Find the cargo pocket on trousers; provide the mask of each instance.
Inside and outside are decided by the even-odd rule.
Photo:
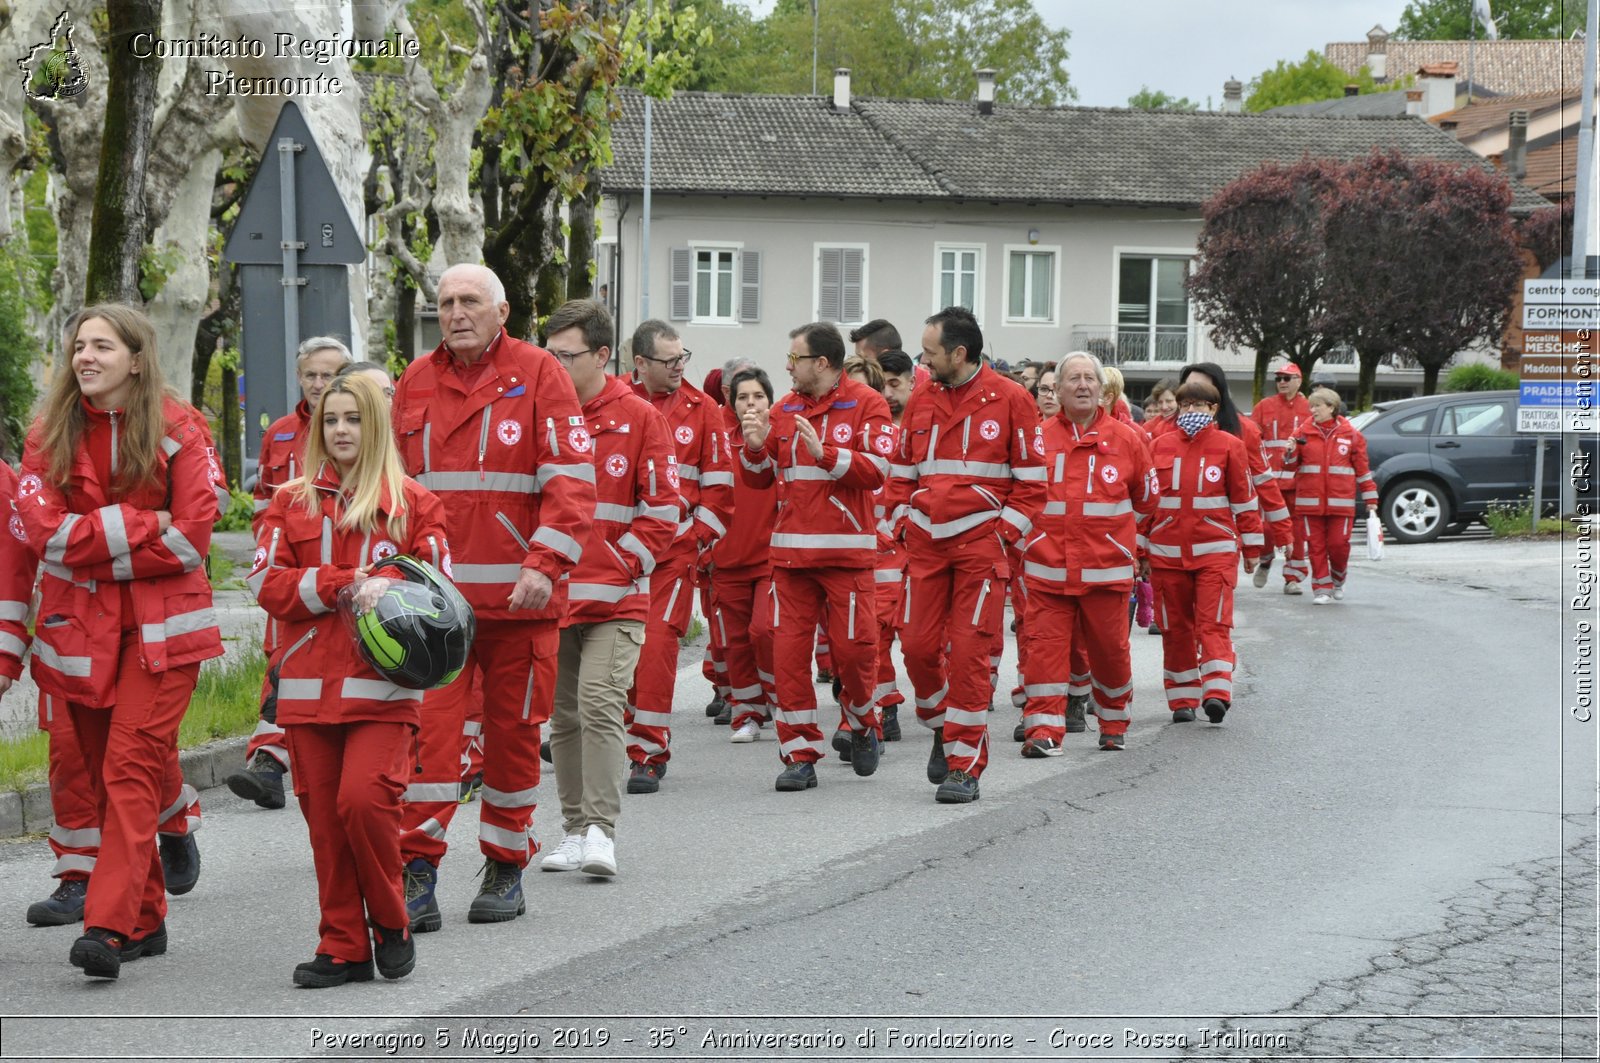
[[[635,671],[642,652],[645,639],[645,625],[638,621],[627,621],[620,625],[613,651],[611,680],[618,690],[625,691],[632,685]]]
[[[524,701],[518,719],[525,725],[541,725],[549,721],[553,708],[555,687],[557,678],[560,643],[560,631],[557,623],[540,624],[541,630],[533,636],[532,656]]]

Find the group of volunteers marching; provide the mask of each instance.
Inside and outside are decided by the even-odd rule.
[[[1094,716],[1101,750],[1124,749],[1131,705],[1130,595],[1150,580],[1172,721],[1222,720],[1232,703],[1232,597],[1240,567],[1261,582],[1276,545],[1290,555],[1285,577],[1313,580],[1316,600],[1341,596],[1357,486],[1372,503],[1364,446],[1328,392],[1254,422],[1236,411],[1215,365],[1188,366],[1171,415],[1135,425],[1106,403],[1107,369],[1090,353],[1070,352],[1050,372],[1048,404],[990,366],[974,315],[954,306],[926,319],[916,360],[887,321],[856,331],[853,357],[835,325],[811,322],[790,332],[786,395],[750,359],[732,359],[705,393],[684,380],[691,354],[670,324],[645,320],[630,337],[631,376],[611,375],[618,337],[602,303],[576,299],[548,317],[542,347],[508,336],[506,292],[490,269],[460,264],[439,280],[440,345],[394,380],[329,337],[306,341],[295,357],[303,401],[263,435],[249,587],[268,616],[261,720],[230,788],[264,808],[284,808],[286,774],[308,827],[320,904],[319,943],[292,980],[310,988],[407,975],[416,963],[415,935],[443,927],[437,877],[455,810],[476,794],[483,873],[466,919],[498,924],[526,912],[523,873],[537,855],[541,870],[613,877],[622,795],[657,793],[668,771],[679,647],[698,591],[709,629],[713,708],[736,745],[776,732],[781,793],[816,788],[827,747],[811,666],[825,640],[839,712],[830,743],[857,775],[871,776],[904,722],[892,648],[898,638],[916,718],[932,736],[926,774],[938,803],[974,802],[991,756],[989,724],[1010,601],[1018,647],[1021,755],[1052,758]],[[200,806],[177,769],[177,731],[202,662],[223,652],[203,562],[226,490],[206,420],[163,388],[149,320],[126,306],[95,306],[76,315],[43,412],[29,436],[19,479],[0,465],[0,489],[13,503],[0,589],[0,694],[19,673],[36,573],[41,595],[31,640],[42,727],[49,731],[57,891],[28,910],[30,923],[86,926],[68,958],[91,976],[116,978],[122,963],[167,950],[165,895],[194,887]],[[406,562],[457,593],[475,628],[460,671],[432,690],[401,683],[358,647],[346,620],[378,606]],[[542,760],[554,763],[562,820],[560,842],[542,852],[531,831]]]

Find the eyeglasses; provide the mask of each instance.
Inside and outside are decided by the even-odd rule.
[[[1279,374],[1274,376],[1274,380],[1277,382],[1285,382],[1294,379],[1294,376],[1289,374]]]
[[[1041,385],[1037,387],[1037,393],[1042,396],[1045,395],[1053,396],[1057,394],[1057,388],[1053,386],[1045,386]]]
[[[311,382],[324,383],[332,382],[339,374],[338,372],[326,372],[322,373],[304,372],[300,374],[301,379]]]
[[[660,359],[645,355],[638,356],[647,361],[662,365],[669,370],[679,369],[688,364],[692,357],[692,351],[685,348],[680,356],[669,359]]]
[[[574,360],[583,355],[594,353],[594,349],[584,349],[578,351],[568,352],[552,350],[550,352],[558,361],[565,365],[570,365]]]
[[[1183,400],[1178,403],[1179,410],[1206,410],[1218,404],[1203,400]]]
[[[823,358],[825,356],[812,354],[804,355],[799,355],[792,353],[787,353],[786,358],[788,367],[794,367],[799,361],[815,360]]]

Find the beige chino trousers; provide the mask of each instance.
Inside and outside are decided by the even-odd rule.
[[[626,697],[644,643],[644,622],[636,619],[574,624],[561,631],[553,715],[550,722],[550,739],[565,834],[584,834],[590,826],[599,826],[608,837],[614,837],[627,763],[625,717]]]

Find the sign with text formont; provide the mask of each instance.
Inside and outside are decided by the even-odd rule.
[[[1541,279],[1524,281],[1523,329],[1564,330],[1600,328],[1600,279]]]

